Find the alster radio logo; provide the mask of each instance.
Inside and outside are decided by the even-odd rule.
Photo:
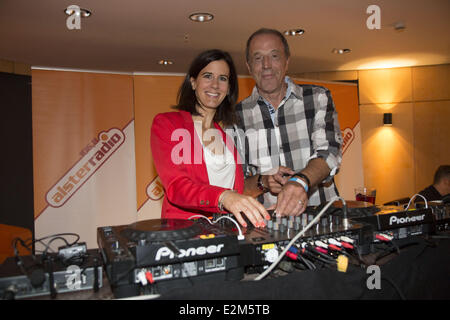
[[[343,140],[342,149],[342,150],[343,155],[354,139],[355,137],[355,135],[352,129],[346,127],[344,131],[342,131]]]
[[[85,147],[82,153],[82,158],[46,193],[46,200],[49,205],[53,207],[60,207],[93,175],[111,156],[123,143],[125,140],[125,136],[123,132],[115,127],[106,132],[102,132],[98,135],[98,139],[94,139],[95,144],[91,144],[88,149],[88,152]]]

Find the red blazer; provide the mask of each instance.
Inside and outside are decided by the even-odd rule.
[[[151,147],[154,164],[164,187],[165,195],[162,206],[161,218],[187,219],[191,216],[199,213],[209,216],[218,211],[218,199],[221,193],[227,189],[210,185],[206,165],[204,160],[202,144],[195,130],[191,114],[185,111],[162,113],[155,116],[151,129]],[[215,127],[220,130],[229,150],[233,152],[236,166],[234,190],[243,194],[244,184],[243,172],[239,155],[231,139],[227,141],[225,132],[214,122]],[[174,141],[170,141],[172,134],[176,129]],[[174,163],[182,158],[185,159],[180,163]],[[175,161],[171,157],[175,155]]]

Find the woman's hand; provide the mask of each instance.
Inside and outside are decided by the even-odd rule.
[[[246,223],[241,214],[245,214],[245,215],[255,227],[264,227],[265,225],[264,219],[268,220],[271,218],[269,214],[261,203],[260,203],[254,198],[250,196],[240,194],[234,191],[228,190],[222,193],[219,199],[225,209],[232,213],[243,227],[247,227]]]

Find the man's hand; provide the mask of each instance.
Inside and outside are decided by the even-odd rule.
[[[291,169],[287,167],[281,166],[278,168],[278,172],[273,175],[263,175],[262,180],[263,178],[263,184],[268,187],[271,193],[275,194],[279,194],[285,184],[289,179],[295,172]]]
[[[302,185],[297,182],[293,181],[289,181],[284,184],[282,189],[278,195],[277,202],[275,209],[277,216],[295,216],[299,215],[305,211],[308,201],[308,197],[306,192]]]

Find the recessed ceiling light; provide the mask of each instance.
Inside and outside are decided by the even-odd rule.
[[[332,51],[332,53],[339,54],[344,54],[352,52],[350,51],[352,50],[347,48],[343,49],[334,48]]]
[[[163,60],[159,60],[158,63],[158,64],[166,66],[167,65],[172,65],[173,63],[173,61],[165,59],[161,59]]]
[[[79,8],[80,12],[79,11],[80,16],[86,18],[90,16],[91,16],[91,11],[88,10],[83,8]],[[73,6],[70,6],[65,9],[64,10],[65,14],[69,16],[70,16],[75,13],[76,14],[78,14],[78,12],[72,8],[71,7]]]
[[[303,34],[304,34],[305,31],[302,29],[289,29],[291,30],[286,30],[284,33],[284,35],[289,36],[299,36]]]
[[[394,30],[398,32],[401,32],[405,30],[406,28],[405,24],[401,21],[400,21],[394,24]]]
[[[194,13],[189,16],[190,21],[191,20],[197,22],[207,22],[213,20],[214,16],[212,14],[208,13]]]

